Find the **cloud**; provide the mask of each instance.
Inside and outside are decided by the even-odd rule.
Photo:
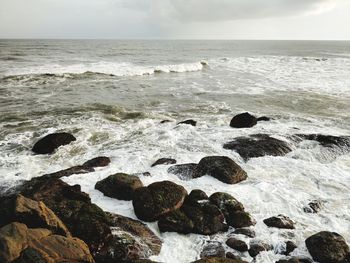
[[[198,22],[221,21],[226,21],[244,19],[253,19],[275,17],[299,15],[311,13],[318,13],[332,8],[338,2],[343,0],[124,0],[124,7],[131,8],[137,8],[149,13],[152,18],[156,17],[163,20],[172,20],[180,22]]]

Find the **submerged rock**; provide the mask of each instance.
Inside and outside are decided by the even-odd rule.
[[[268,227],[272,227],[284,229],[294,229],[294,222],[288,217],[283,215],[279,215],[277,216],[271,217],[263,220],[263,221]]]
[[[205,175],[209,175],[225,183],[229,184],[233,184],[241,182],[247,178],[247,173],[237,164],[233,160],[228,157],[224,156],[209,156],[201,159],[199,163],[196,168],[195,172],[193,175],[195,178],[200,177]]]
[[[262,242],[254,242],[250,244],[250,247],[248,251],[249,255],[254,258],[259,254],[264,251],[268,251],[273,249],[274,248],[270,245],[266,243]]]
[[[317,213],[321,210],[322,206],[321,201],[317,200],[315,200],[310,202],[309,201],[308,205],[303,208],[303,211],[306,213]]]
[[[135,191],[133,201],[133,205],[136,216],[140,219],[144,221],[150,222],[158,220],[161,216],[169,213],[181,207],[188,192],[181,186],[169,181],[163,181],[159,182],[153,183],[146,187],[139,188]]]
[[[264,116],[257,118],[258,123],[260,121],[270,121],[271,119],[271,118]]]
[[[350,136],[337,136],[318,134],[296,134],[295,136],[301,139],[306,140],[311,140],[319,142],[322,146],[327,147],[331,147],[336,146],[342,148],[350,148]]]
[[[204,246],[200,254],[201,259],[202,258],[215,257],[225,258],[225,250],[223,246],[220,242],[210,242]]]
[[[286,249],[283,254],[286,255],[288,255],[294,251],[297,247],[297,246],[294,242],[290,241],[288,241],[284,244],[286,244]]]
[[[133,200],[134,192],[139,188],[144,187],[139,177],[122,173],[118,173],[109,176],[106,178],[96,183],[95,188],[100,191],[105,195],[109,197],[118,199],[123,200]]]
[[[225,149],[234,150],[245,160],[252,158],[267,156],[283,156],[292,151],[291,146],[287,142],[277,139],[271,137],[265,134],[258,134],[248,137],[241,137],[237,138],[233,141],[224,144],[223,148]]]
[[[197,122],[191,119],[187,120],[177,123],[179,124],[177,125],[181,124],[185,124],[193,126],[196,126]]]
[[[163,165],[176,164],[177,161],[175,159],[169,158],[162,158],[160,159],[159,159],[154,163],[150,166],[153,167],[159,165]]]
[[[58,147],[69,144],[73,141],[76,141],[76,138],[72,135],[68,133],[62,132],[64,133],[55,133],[47,135],[39,140],[40,141],[36,142],[32,149],[33,152],[39,154],[50,154],[54,152]]]
[[[256,125],[258,120],[255,116],[252,115],[247,112],[243,113],[242,113],[235,116],[231,119],[230,126],[234,128],[248,128],[252,127]]]
[[[104,167],[109,165],[111,161],[109,157],[101,156],[100,156],[87,161],[82,165],[83,167],[92,168],[100,167]]]
[[[178,176],[180,179],[184,180],[188,180],[192,179],[197,165],[196,163],[188,163],[186,164],[182,164],[174,165],[168,168],[168,173],[174,174]]]
[[[313,235],[306,239],[305,243],[308,250],[314,260],[320,263],[341,263],[346,262],[345,260],[349,258],[350,254],[350,250],[344,238],[340,235],[334,232],[323,231]]]

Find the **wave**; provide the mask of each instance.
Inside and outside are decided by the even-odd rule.
[[[199,61],[201,62],[176,64],[168,65],[148,66],[136,65],[131,63],[121,62],[123,63],[107,62],[100,62],[85,64],[74,64],[65,66],[57,64],[50,64],[42,66],[29,67],[14,70],[6,72],[6,77],[11,77],[25,75],[33,75],[60,76],[64,75],[69,76],[69,75],[92,74],[101,74],[105,75],[122,77],[125,76],[134,76],[151,75],[157,73],[182,73],[187,72],[200,71],[209,64],[205,61]]]

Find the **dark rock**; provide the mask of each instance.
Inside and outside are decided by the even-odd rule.
[[[175,159],[167,158],[162,158],[160,159],[159,159],[154,163],[150,166],[153,167],[159,165],[163,165],[176,164],[177,161]]]
[[[334,136],[330,135],[314,134],[296,134],[295,136],[305,140],[311,140],[319,142],[322,146],[327,147],[338,146],[336,147],[345,148],[343,147],[349,148],[350,146],[350,136]]]
[[[32,149],[33,152],[39,154],[50,154],[54,152],[57,148],[63,145],[66,145],[72,142],[72,141],[76,141],[76,138],[72,135],[68,133],[55,133],[47,135],[46,136],[42,138],[37,142],[35,144]]]
[[[350,249],[345,240],[342,236],[334,232],[323,231],[313,235],[306,239],[305,243],[308,250],[314,260],[320,263],[340,263],[345,261],[347,257],[350,253]]]
[[[205,245],[200,254],[201,259],[202,258],[215,257],[225,258],[225,250],[221,243],[219,242],[210,242],[209,244]]]
[[[311,201],[308,205],[303,208],[304,212],[307,213],[317,213],[321,210],[322,206],[321,201],[317,200],[313,200],[315,201]]]
[[[237,211],[232,213],[231,214],[230,212],[228,217],[226,217],[226,221],[228,225],[233,227],[236,228],[242,228],[252,226],[256,224],[256,222],[251,216],[248,212],[242,211]]]
[[[240,257],[231,252],[227,252],[226,254],[226,258],[232,259],[241,260]]]
[[[247,112],[246,113],[242,113],[237,115],[233,117],[230,123],[230,126],[234,128],[249,128],[255,126],[257,123],[257,118]]]
[[[192,262],[193,263],[247,263],[247,262],[240,259],[223,258],[219,257],[208,257],[210,258],[205,258]]]
[[[104,167],[109,165],[110,163],[111,162],[109,157],[101,156],[102,157],[97,157],[87,161],[81,166],[85,167],[94,168],[100,167]]]
[[[160,123],[162,124],[172,122],[171,120],[162,120]]]
[[[233,160],[228,157],[224,156],[211,156],[202,158],[196,168],[195,172],[193,176],[195,177],[200,177],[205,175],[209,175],[225,183],[230,184],[234,184],[242,181],[247,178],[247,173],[237,164]]]
[[[276,262],[277,263],[301,263],[301,261],[299,261],[299,259],[295,257],[291,257],[293,258],[286,259],[282,259]]]
[[[249,228],[238,228],[240,229],[235,229],[233,233],[235,234],[239,234],[244,235],[251,238],[254,238],[256,235],[255,231]]]
[[[285,250],[284,255],[288,255],[292,252],[297,248],[297,246],[294,242],[290,241],[288,241],[284,244],[286,244],[286,252]]]
[[[257,119],[258,123],[260,121],[270,121],[271,119],[269,117],[263,116],[258,118]]]
[[[238,211],[244,211],[244,208],[242,204],[232,196],[229,194],[221,192],[216,192],[209,197],[210,201],[220,209],[226,217],[229,217],[229,215],[234,213]]]
[[[181,209],[178,209],[160,218],[158,222],[158,225],[160,232],[175,232],[183,234],[186,234],[193,233],[194,229],[194,225],[193,221],[189,218],[187,216]]]
[[[177,123],[179,124],[177,125],[181,124],[185,124],[193,126],[196,126],[197,122],[191,119],[187,120]]]
[[[109,197],[118,199],[123,200],[132,200],[135,191],[139,188],[144,187],[139,177],[122,173],[116,173],[118,174],[111,175],[104,179],[96,183],[95,188],[100,191],[105,195]]]
[[[258,134],[248,137],[241,137],[237,138],[233,141],[224,144],[223,148],[231,150],[234,150],[245,160],[252,158],[267,156],[283,156],[292,151],[291,146],[287,142],[277,139],[276,139],[264,134]]]
[[[248,246],[244,241],[234,238],[229,238],[226,242],[227,246],[229,246],[229,247],[238,251],[243,252],[248,251]]]
[[[202,201],[209,200],[209,199],[207,195],[204,191],[197,189],[194,190],[193,189],[187,197],[186,196],[185,203],[188,204],[197,204],[197,203]]]
[[[294,222],[288,217],[283,215],[279,215],[277,216],[271,217],[264,220],[263,221],[268,227],[272,227],[284,229],[294,229]]]
[[[144,221],[150,222],[158,220],[162,216],[167,214],[181,207],[185,198],[187,191],[181,186],[169,181],[163,181],[159,182],[153,183],[147,187],[138,188],[134,193],[133,204],[134,209],[136,216],[140,219]]]
[[[197,166],[197,164],[193,163],[190,163],[186,164],[182,164],[176,165],[169,167],[168,172],[169,173],[177,175],[180,179],[185,180],[189,180],[193,178],[193,175],[195,170]]]
[[[270,245],[262,242],[257,242],[259,243],[254,243],[250,244],[250,248],[249,248],[248,252],[250,256],[255,258],[257,255],[264,251],[268,251],[273,249],[274,248]]]

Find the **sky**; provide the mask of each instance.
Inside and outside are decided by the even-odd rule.
[[[161,39],[265,39],[350,40],[350,0],[0,0],[0,38],[87,38],[146,39],[150,38]]]

